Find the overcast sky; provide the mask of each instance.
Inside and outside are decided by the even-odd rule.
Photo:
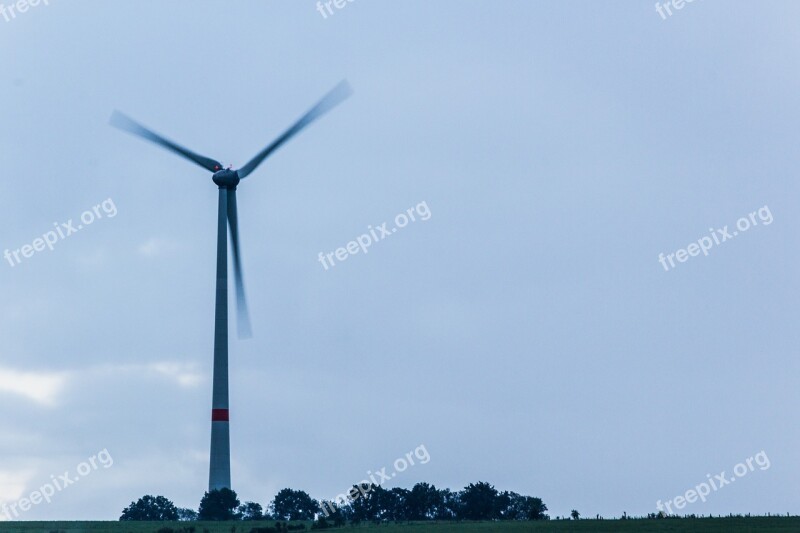
[[[798,505],[798,285],[800,57],[796,1],[695,1],[663,19],[651,2],[515,1],[354,1],[324,18],[313,0],[211,2],[204,0],[155,1],[51,0],[0,22],[0,165],[0,250],[13,254],[0,265],[0,503],[13,503],[105,449],[114,466],[100,467],[22,515],[22,519],[117,519],[123,507],[144,494],[164,494],[180,506],[196,507],[208,483],[217,191],[207,171],[107,125],[114,108],[224,164],[241,166],[342,78],[350,80],[355,95],[278,151],[239,187],[239,218],[254,337],[231,342],[232,483],[242,499],[267,503],[284,486],[326,499],[422,445],[431,458],[398,474],[386,486],[410,487],[421,480],[457,490],[476,480],[544,499],[554,517],[576,509],[586,516],[654,513],[657,500],[668,500],[763,451],[770,462],[684,509],[688,513],[800,512]],[[423,202],[430,214],[326,270],[318,259]],[[49,249],[20,251],[58,226],[66,234]],[[723,242],[718,231],[752,213],[749,228]],[[705,254],[687,246],[713,234],[719,239]],[[83,228],[66,236],[69,220]]]

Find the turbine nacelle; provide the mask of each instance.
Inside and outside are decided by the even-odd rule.
[[[240,181],[240,178],[237,171],[229,169],[223,169],[215,172],[212,178],[215,184],[216,184],[221,188],[231,189],[236,187]]]

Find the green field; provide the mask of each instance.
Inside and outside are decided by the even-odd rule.
[[[795,533],[800,531],[800,517],[755,517],[751,518],[716,518],[649,520],[643,519],[621,520],[585,520],[575,521],[557,520],[530,522],[500,522],[420,523],[389,524],[377,526],[347,526],[343,528],[322,530],[340,532],[356,530],[370,530],[389,533],[454,533],[458,532],[479,533],[489,532],[512,533],[527,531],[540,532],[694,532],[704,533],[753,532],[759,531]],[[249,533],[256,528],[272,527],[274,522],[48,522],[0,522],[0,533],[128,533],[184,533]]]

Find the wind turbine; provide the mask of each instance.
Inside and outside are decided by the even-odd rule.
[[[209,490],[231,488],[230,472],[229,393],[228,370],[228,315],[227,226],[230,226],[237,308],[239,338],[251,337],[251,329],[244,289],[239,242],[236,191],[240,181],[248,176],[271,154],[312,122],[347,98],[352,92],[348,82],[342,81],[330,91],[313,107],[273,142],[265,148],[243,167],[237,170],[226,169],[216,160],[199,155],[148,129],[115,110],[110,120],[111,125],[155,143],[189,160],[213,173],[212,179],[219,189],[216,273],[216,292],[214,349],[211,444],[210,455]]]

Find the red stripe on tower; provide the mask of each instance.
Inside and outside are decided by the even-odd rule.
[[[229,409],[212,409],[212,422],[229,422]]]

